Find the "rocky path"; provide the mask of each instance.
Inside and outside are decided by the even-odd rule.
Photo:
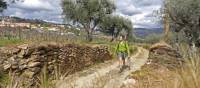
[[[138,52],[134,55],[132,56],[130,60],[131,68],[129,71],[128,69],[123,71],[124,72],[119,73],[118,63],[115,61],[108,62],[101,64],[98,65],[91,68],[75,74],[71,75],[66,78],[64,78],[56,83],[56,88],[119,88],[128,80],[127,77],[130,73],[131,72],[141,69],[139,68],[144,65],[146,62],[148,58],[149,53],[148,50],[146,50],[140,47],[138,47]]]

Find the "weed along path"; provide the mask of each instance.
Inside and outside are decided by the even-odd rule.
[[[131,69],[129,70],[127,69],[120,73],[119,72],[118,64],[117,61],[115,61],[103,63],[88,69],[69,76],[60,80],[56,83],[56,88],[120,88],[123,84],[127,77],[130,73],[140,69],[146,62],[148,58],[149,54],[149,51],[143,48],[139,47],[138,48],[138,52],[130,58]]]

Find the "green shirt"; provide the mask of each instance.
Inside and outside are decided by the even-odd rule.
[[[130,52],[129,49],[128,43],[126,41],[122,41],[117,44],[115,50],[116,48],[116,52],[124,52],[128,53],[128,56]]]

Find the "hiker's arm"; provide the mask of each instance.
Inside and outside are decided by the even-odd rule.
[[[128,56],[130,56],[130,51],[128,43],[126,43]]]
[[[119,52],[118,51],[118,44],[116,44],[115,47],[115,53]]]

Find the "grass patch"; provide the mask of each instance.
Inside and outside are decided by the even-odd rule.
[[[9,39],[7,38],[0,38],[0,47],[5,46],[17,44],[23,43],[24,41],[20,39],[14,38]]]
[[[4,73],[0,71],[0,88],[4,88],[7,84],[8,86],[8,84],[10,80],[9,79],[9,75]]]

